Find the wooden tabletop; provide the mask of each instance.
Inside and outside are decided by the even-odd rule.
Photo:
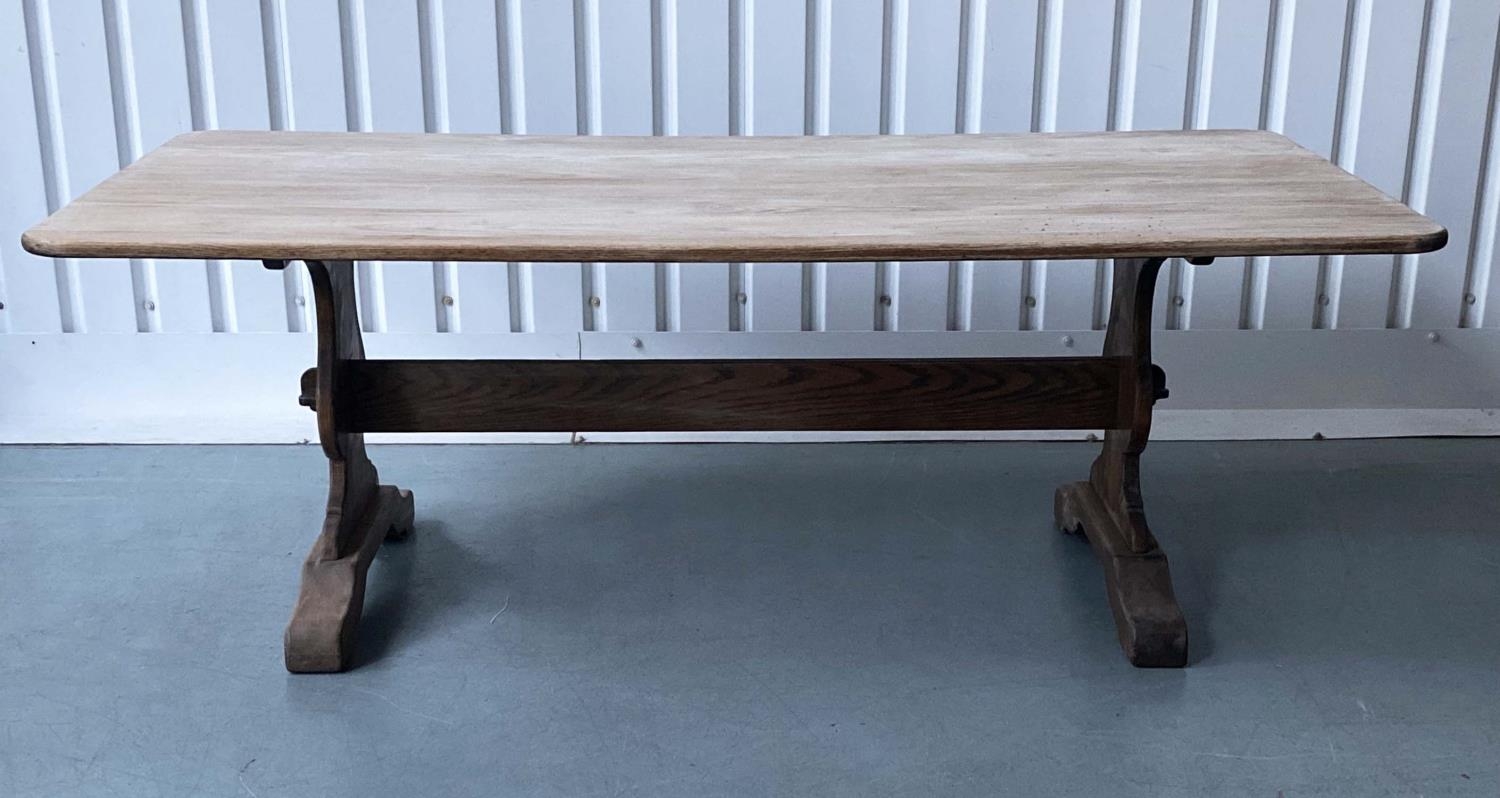
[[[1443,247],[1446,229],[1281,136],[1258,131],[1173,131],[1128,133],[823,137],[528,137],[360,133],[202,132],[179,136],[26,232],[23,246],[39,255],[85,257],[542,261],[833,261],[1068,258],[1421,252]]]

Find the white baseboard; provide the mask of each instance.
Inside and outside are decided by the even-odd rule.
[[[1500,330],[1443,330],[1435,338],[1424,330],[1346,330],[1342,331],[1169,331],[1156,334],[1156,360],[1167,372],[1171,396],[1156,406],[1153,439],[1279,439],[1500,434]],[[314,341],[308,334],[15,334],[0,336],[0,443],[301,443],[317,439],[313,414],[297,405],[298,377],[314,360]],[[367,351],[374,357],[520,358],[1008,357],[1098,353],[1103,338],[1099,332],[902,333],[366,334]],[[532,442],[982,440],[1082,440],[1089,431],[938,433],[580,433],[370,435],[373,442]]]

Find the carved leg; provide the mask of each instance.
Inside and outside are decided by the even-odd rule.
[[[357,315],[352,264],[346,261],[307,261],[315,294],[318,332],[318,362],[302,401],[317,410],[320,440],[329,461],[330,489],[323,529],[303,565],[300,593],[285,635],[285,662],[289,672],[338,672],[350,667],[363,601],[367,571],[378,547],[385,539],[400,540],[412,530],[414,510],[411,492],[379,484],[378,472],[366,456],[362,434],[340,431],[336,413],[338,406],[338,384],[343,362],[364,358]],[[272,269],[283,265],[270,261]]]
[[[1060,486],[1055,497],[1056,523],[1061,530],[1085,535],[1104,569],[1108,598],[1116,623],[1120,642],[1128,660],[1137,667],[1183,667],[1187,658],[1187,628],[1172,588],[1167,561],[1147,526],[1139,484],[1139,456],[1148,440],[1152,405],[1157,398],[1165,396],[1164,375],[1150,361],[1151,304],[1161,259],[1115,261],[1113,302],[1103,355],[1128,359],[1120,387],[1122,426],[1106,431],[1102,452],[1092,465],[1089,480]]]

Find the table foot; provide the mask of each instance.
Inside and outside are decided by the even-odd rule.
[[[377,550],[384,540],[404,540],[413,528],[414,504],[411,492],[388,485],[377,485],[362,507],[349,515],[355,522],[344,524],[344,504],[331,501],[323,532],[303,565],[300,593],[284,638],[286,668],[293,673],[322,673],[344,671],[351,665],[364,598],[367,572]]]
[[[1127,532],[1121,529],[1091,482],[1078,482],[1060,486],[1055,495],[1056,524],[1062,531],[1081,535],[1086,538],[1104,570],[1107,597],[1114,617],[1121,646],[1129,662],[1138,667],[1184,667],[1187,660],[1187,630],[1185,620],[1175,597],[1165,554],[1154,544],[1147,551],[1131,551]]]

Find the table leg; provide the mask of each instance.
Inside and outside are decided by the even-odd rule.
[[[1139,483],[1139,457],[1148,440],[1152,407],[1156,399],[1166,395],[1164,374],[1151,363],[1150,344],[1151,305],[1162,259],[1115,260],[1113,301],[1103,355],[1128,358],[1132,367],[1122,370],[1119,392],[1122,417],[1129,425],[1107,430],[1102,451],[1093,464],[1088,481],[1066,484],[1057,490],[1055,500],[1056,523],[1061,530],[1085,536],[1104,569],[1108,599],[1115,618],[1120,642],[1129,661],[1139,667],[1183,667],[1186,663],[1188,630],[1174,595],[1167,560],[1147,526]]]
[[[306,261],[315,295],[318,346],[317,369],[303,401],[316,409],[321,444],[329,460],[329,497],[322,531],[303,564],[300,593],[285,635],[285,664],[290,672],[337,672],[350,667],[363,601],[367,571],[378,547],[385,539],[402,539],[412,530],[414,509],[411,492],[379,483],[378,472],[366,455],[362,433],[346,431],[336,418],[340,403],[339,381],[347,361],[363,360],[364,354],[357,312],[352,264],[347,261],[311,261]],[[285,263],[267,262],[268,267],[279,268]]]

